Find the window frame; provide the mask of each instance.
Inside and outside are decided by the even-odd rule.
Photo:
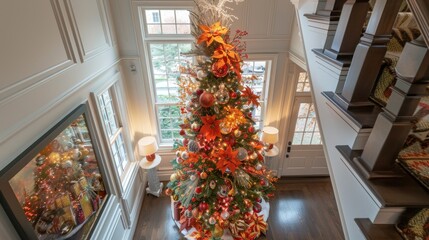
[[[92,101],[94,102],[95,110],[99,120],[99,126],[103,139],[103,144],[106,148],[106,152],[108,153],[108,157],[114,169],[114,173],[119,181],[121,186],[121,192],[126,189],[127,189],[131,180],[133,173],[134,154],[132,148],[127,116],[124,111],[125,107],[124,96],[120,93],[124,93],[124,89],[120,81],[120,77],[118,75],[115,80],[102,88],[100,91],[90,93]],[[115,111],[115,117],[117,122],[118,128],[116,132],[110,136],[106,127],[102,111],[102,109],[99,97],[108,90],[111,98],[113,110]],[[121,173],[118,171],[118,167],[114,158],[112,147],[112,145],[116,142],[111,140],[122,134],[122,138],[127,160],[126,164]]]
[[[161,132],[161,127],[158,114],[158,110],[159,106],[165,105],[163,106],[179,105],[179,101],[170,103],[165,103],[161,104],[156,101],[156,90],[151,53],[150,44],[167,44],[172,43],[177,44],[190,43],[191,45],[195,43],[194,37],[190,34],[148,34],[146,27],[146,17],[145,10],[182,10],[193,11],[194,6],[192,1],[187,1],[173,2],[170,1],[166,2],[145,2],[135,3],[138,19],[136,20],[140,23],[138,37],[141,56],[144,56],[143,67],[146,73],[143,77],[146,87],[145,93],[151,98],[146,98],[150,101],[149,106],[150,123],[152,127],[151,131],[152,135],[156,136],[158,143],[160,147],[159,151],[170,151],[174,141],[162,141]]]

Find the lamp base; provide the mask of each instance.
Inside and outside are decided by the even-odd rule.
[[[157,191],[156,189],[154,190],[149,187],[146,188],[146,192],[147,194],[151,194],[157,197],[159,197],[161,195],[163,188],[163,184],[161,181],[159,184],[159,188]]]
[[[273,146],[273,148],[269,150],[264,152],[265,154],[265,156],[269,157],[273,157],[278,155],[279,154],[279,150],[277,146]]]
[[[147,155],[146,156],[146,160],[150,162],[154,161],[156,159],[156,155],[154,152],[153,154]]]

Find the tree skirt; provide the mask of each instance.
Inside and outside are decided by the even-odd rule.
[[[257,215],[262,216],[263,216],[264,221],[267,221],[269,215],[269,211],[270,207],[269,203],[262,199],[261,205],[262,209],[260,213]],[[229,230],[230,229],[225,229],[224,234],[222,237],[222,240],[233,240],[233,238]],[[191,240],[194,238],[190,238],[188,235],[195,231],[195,228],[191,228],[189,231],[185,229],[184,228],[181,232],[185,237],[187,239]],[[175,223],[180,230],[180,225],[179,221],[174,220],[174,202],[171,198],[171,206],[172,216]]]

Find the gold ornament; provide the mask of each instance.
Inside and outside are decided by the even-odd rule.
[[[220,128],[220,132],[225,135],[231,133],[232,129],[224,122],[221,122],[219,125]]]
[[[174,173],[170,175],[170,181],[174,182],[175,181],[177,180],[177,175],[178,174]]]
[[[222,237],[224,232],[224,231],[221,226],[217,225],[216,224],[215,229],[213,235],[213,237],[218,238]]]
[[[242,133],[239,129],[236,129],[234,132],[235,137],[240,137]]]

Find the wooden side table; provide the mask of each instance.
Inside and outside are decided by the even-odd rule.
[[[163,187],[163,183],[160,182],[157,173],[157,167],[160,163],[162,158],[158,155],[156,155],[155,160],[151,161],[147,161],[146,157],[145,157],[139,162],[140,167],[146,170],[148,174],[148,186],[146,189],[146,193],[152,194],[153,195],[157,197],[159,197],[162,191]]]

